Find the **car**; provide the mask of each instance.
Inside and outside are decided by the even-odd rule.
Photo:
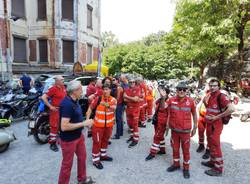
[[[82,85],[83,92],[82,96],[84,97],[86,95],[87,87],[92,79],[96,79],[98,77],[94,76],[84,76],[68,75],[63,75],[63,76],[65,80],[65,85],[66,85],[71,81],[73,80],[80,81]],[[56,75],[51,77],[47,78],[44,83],[44,88],[43,93],[46,93],[49,88],[54,84]]]

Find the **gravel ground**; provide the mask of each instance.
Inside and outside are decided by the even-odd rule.
[[[250,180],[249,172],[250,168],[250,146],[249,142],[250,138],[250,121],[242,124],[236,116],[231,121],[229,125],[225,126],[222,136],[222,148],[224,155],[225,171],[222,177],[209,177],[204,174],[205,167],[200,164],[202,155],[195,152],[197,145],[197,135],[192,138],[191,149],[191,178],[187,180],[183,178],[181,170],[173,173],[167,173],[166,168],[172,163],[172,153],[169,141],[169,134],[166,138],[167,146],[167,154],[162,156],[158,156],[150,162],[144,160],[147,155],[152,142],[153,128],[149,123],[146,128],[140,130],[140,142],[135,148],[129,149],[126,140],[129,137],[125,130],[125,135],[119,140],[113,140],[109,148],[108,152],[114,159],[112,163],[104,162],[104,170],[98,170],[92,166],[91,157],[91,139],[86,138],[87,152],[87,173],[93,177],[98,184],[153,184],[157,183],[162,184],[180,184],[184,183],[201,184],[248,184]],[[61,161],[61,152],[55,153],[49,150],[48,145],[40,145],[36,143],[32,137],[27,137],[27,121],[15,122],[12,127],[18,139],[11,144],[8,151],[0,155],[0,166],[1,170],[0,179],[0,184],[57,184]],[[74,162],[70,183],[74,184],[77,183],[76,176],[76,162]]]

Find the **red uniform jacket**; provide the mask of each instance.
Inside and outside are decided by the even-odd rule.
[[[196,113],[196,109],[194,100],[191,98],[186,96],[185,98],[180,101],[180,98],[178,97],[171,97],[168,101],[168,106],[170,113],[170,120],[169,124],[170,128],[174,130],[178,130],[191,131],[192,125],[191,113]]]

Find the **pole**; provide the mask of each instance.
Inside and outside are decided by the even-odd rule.
[[[97,72],[97,76],[100,77],[101,71],[102,60],[101,55],[100,47],[98,45],[98,61]]]
[[[4,77],[3,64],[2,53],[1,40],[0,41],[0,56],[1,70],[1,77],[2,81],[4,81]]]
[[[12,66],[10,54],[10,41],[9,43],[10,37],[10,27],[9,23],[10,23],[9,21],[7,7],[7,1],[5,0],[4,3],[4,15],[6,30],[6,67],[7,79],[10,80],[12,76],[12,68],[11,70]]]

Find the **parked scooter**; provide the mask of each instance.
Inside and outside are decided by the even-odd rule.
[[[248,119],[250,119],[250,110],[245,111],[241,112],[240,117],[241,122],[247,122]]]
[[[1,153],[7,150],[9,146],[12,141],[16,140],[16,138],[13,131],[9,129],[10,125],[11,125],[11,121],[7,119],[0,119],[0,153]]]
[[[49,116],[49,112],[47,108],[45,106],[44,102],[41,100],[39,104],[39,106],[34,113],[37,116],[29,120],[28,127],[29,129],[28,136],[33,135],[35,141],[41,144],[45,144],[48,143],[49,135],[50,131]]]

